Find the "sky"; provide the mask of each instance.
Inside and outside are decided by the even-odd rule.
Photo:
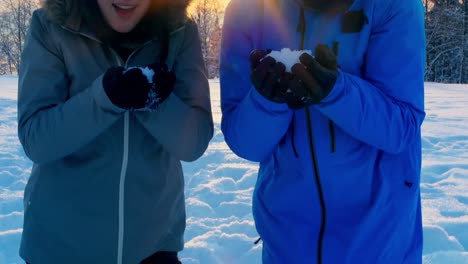
[[[221,119],[219,81],[211,79],[210,84],[215,130],[214,137],[204,155],[197,161],[183,164],[186,185],[185,189],[187,213],[187,227],[185,235],[185,248],[180,255],[184,264],[261,264],[261,243],[255,245],[254,241],[258,238],[251,212],[252,193],[257,174],[258,164],[246,161],[233,154],[225,143],[220,128]],[[426,119],[422,127],[423,141],[423,161],[421,185],[424,232],[424,264],[468,264],[468,85],[455,85],[426,83]],[[23,209],[22,204],[23,191],[31,169],[31,162],[26,158],[17,138],[16,106],[17,78],[13,76],[0,76],[0,264],[23,264],[18,255],[18,248],[22,230]]]

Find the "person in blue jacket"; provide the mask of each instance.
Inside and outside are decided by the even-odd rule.
[[[221,85],[222,128],[227,144],[239,157],[261,163],[253,199],[253,212],[257,230],[263,240],[262,263],[336,263],[340,264],[369,263],[422,263],[422,225],[420,192],[421,148],[421,125],[425,116],[424,105],[425,32],[423,7],[420,0],[232,0],[226,11],[223,32],[220,79]],[[269,51],[282,49],[311,50],[312,55],[302,54],[290,73],[282,63],[267,55]]]

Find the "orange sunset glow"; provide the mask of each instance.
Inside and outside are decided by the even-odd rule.
[[[230,0],[217,0],[220,2],[223,9],[226,8],[226,7]],[[197,5],[195,4],[201,0],[193,0],[192,6]]]
[[[220,0],[220,1],[222,4],[223,8],[225,8],[229,2],[231,0]]]

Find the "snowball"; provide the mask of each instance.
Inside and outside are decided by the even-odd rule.
[[[155,73],[151,68],[147,67],[128,67],[124,73],[130,70],[135,68],[139,68],[142,72],[143,75],[145,75],[148,81],[148,83],[153,83],[153,78],[155,74]]]
[[[296,63],[300,63],[299,58],[303,53],[307,53],[312,56],[312,52],[309,50],[292,50],[288,48],[284,48],[279,51],[273,51],[269,54],[266,56],[269,56],[276,60],[276,61],[281,62],[286,66],[286,71],[290,73],[292,68]]]
[[[155,74],[155,73],[151,68],[147,67],[140,67],[140,68],[142,71],[143,75],[145,75],[147,77],[148,81],[148,83],[152,83],[153,82],[153,78]]]

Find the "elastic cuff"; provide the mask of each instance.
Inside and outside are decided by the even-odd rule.
[[[338,69],[338,76],[333,88],[332,89],[329,94],[318,103],[318,105],[325,104],[330,104],[337,100],[341,94],[343,90],[344,86],[344,79],[345,73]]]

